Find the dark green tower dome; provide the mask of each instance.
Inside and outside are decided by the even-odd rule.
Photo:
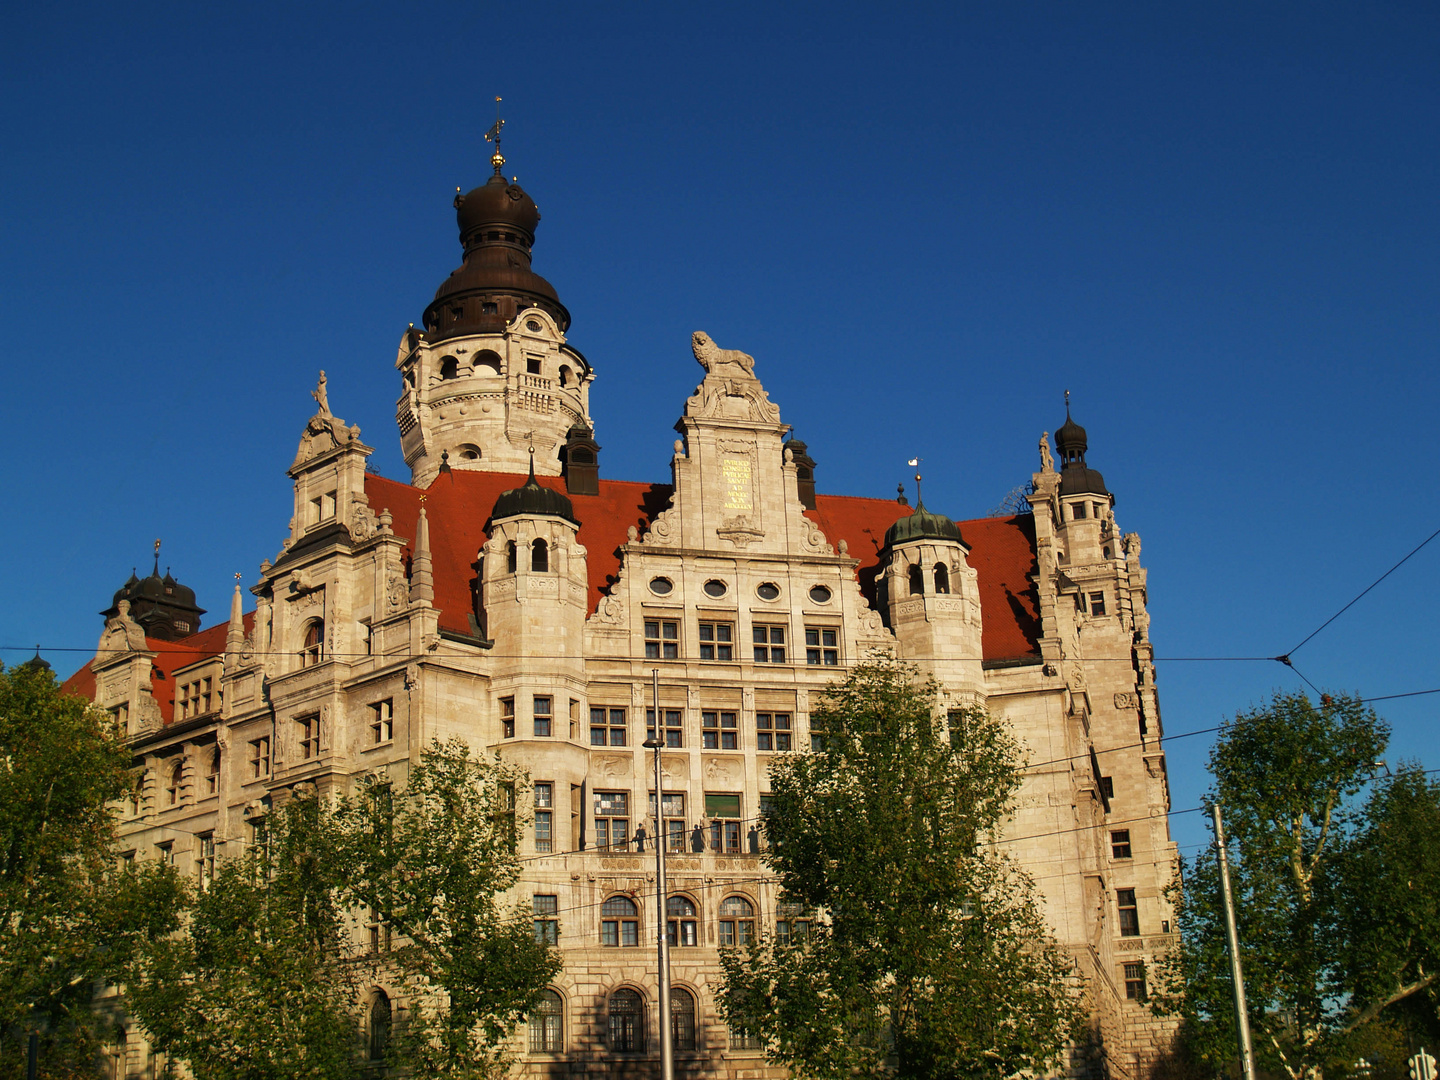
[[[898,545],[921,540],[937,540],[964,543],[957,525],[948,517],[928,511],[921,501],[909,516],[898,519],[885,533],[885,545],[892,548]]]
[[[558,517],[579,526],[571,500],[563,494],[538,484],[535,474],[532,454],[530,473],[526,483],[521,487],[502,492],[495,502],[491,515],[492,521],[518,516],[545,516]]]

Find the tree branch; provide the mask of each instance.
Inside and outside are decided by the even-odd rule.
[[[1342,1034],[1348,1034],[1375,1019],[1385,1008],[1402,1000],[1435,983],[1438,973],[1432,973],[1409,984],[1398,987],[1388,996],[1369,1005],[1342,1029]]]

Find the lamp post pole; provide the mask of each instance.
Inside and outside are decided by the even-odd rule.
[[[1220,804],[1216,802],[1212,807],[1223,904],[1235,1002],[1238,1041],[1240,1046],[1243,1080],[1255,1080],[1254,1059],[1250,1033],[1233,900]]]
[[[658,962],[659,1032],[661,1055],[661,1080],[673,1080],[673,1056],[668,946],[668,892],[666,882],[666,871],[661,758],[661,749],[664,745],[664,731],[658,699],[658,669],[652,669],[653,734],[643,745],[654,750],[655,780],[655,824],[654,841],[656,854],[657,934]]]

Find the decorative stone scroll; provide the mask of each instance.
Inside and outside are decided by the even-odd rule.
[[[1138,696],[1132,692],[1117,692],[1114,696],[1114,707],[1118,710],[1125,710],[1139,708]]]

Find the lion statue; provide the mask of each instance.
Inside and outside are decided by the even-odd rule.
[[[731,365],[739,367],[747,377],[754,377],[754,358],[740,350],[720,349],[704,331],[696,331],[692,336],[692,350],[697,361],[709,373],[713,372],[721,376],[734,373],[725,371]]]

